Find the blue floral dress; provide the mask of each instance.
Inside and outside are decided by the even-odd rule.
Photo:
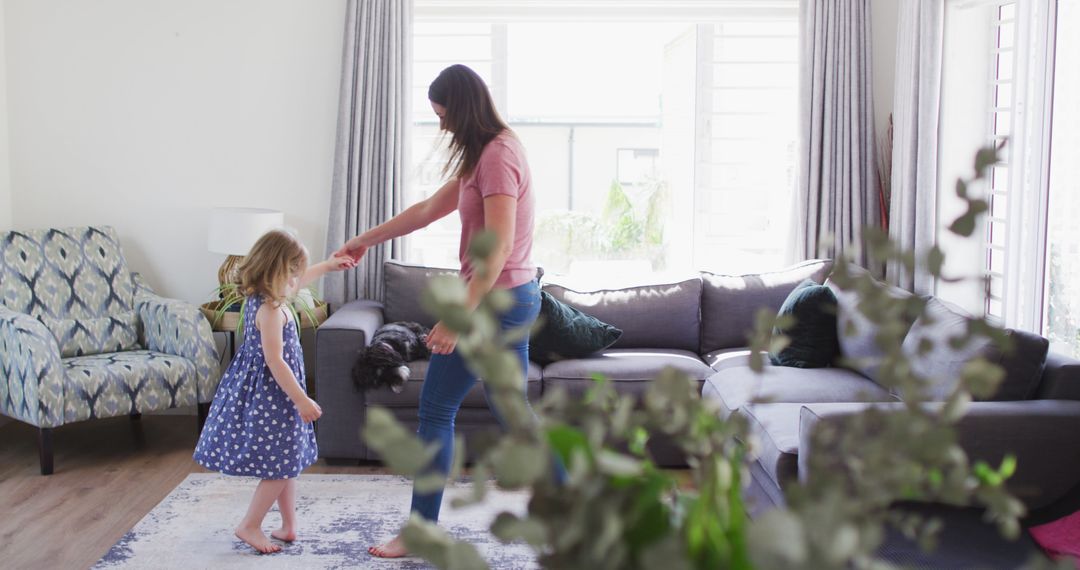
[[[294,478],[318,459],[317,447],[312,424],[303,422],[295,405],[273,377],[264,357],[260,332],[255,325],[255,315],[264,301],[259,294],[247,298],[243,327],[243,342],[219,384],[206,422],[195,450],[194,459],[205,468],[230,475],[257,477],[263,479],[281,479]],[[284,359],[306,391],[303,357],[296,324],[290,318],[283,330]]]

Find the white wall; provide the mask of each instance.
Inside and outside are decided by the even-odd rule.
[[[10,228],[13,221],[10,169],[7,104],[7,88],[5,47],[7,36],[5,32],[5,12],[4,3],[0,0],[0,231]]]
[[[7,0],[5,27],[11,172],[16,229],[105,223],[117,227],[130,265],[162,293],[194,302],[204,301],[216,283],[216,269],[224,257],[206,251],[207,211],[214,206],[249,206],[281,209],[316,257],[324,251],[335,132],[345,0],[100,0],[93,2],[53,0]]]
[[[875,129],[879,152],[880,144],[887,132],[889,116],[893,110],[893,98],[895,77],[899,0],[874,0],[871,4],[871,27],[873,94],[875,117]]]

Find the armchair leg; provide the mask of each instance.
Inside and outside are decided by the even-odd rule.
[[[54,472],[52,435],[52,428],[39,428],[38,437],[39,456],[40,464],[40,470],[42,475],[50,475]]]
[[[200,403],[197,405],[198,415],[198,430],[200,434],[205,424],[209,411],[211,404],[209,403]]]

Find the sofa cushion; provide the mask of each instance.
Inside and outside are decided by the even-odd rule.
[[[64,404],[65,424],[96,418],[123,416],[138,412],[150,412],[197,404],[196,386],[198,375],[195,364],[187,358],[145,350],[67,358],[63,360],[64,372]]]
[[[1006,328],[1006,333],[1011,341],[1012,349],[1002,355],[999,363],[1005,370],[1005,379],[991,401],[1025,400],[1034,397],[1039,387],[1049,351],[1049,340],[1041,336],[1024,331]]]
[[[707,353],[701,357],[713,370],[718,371],[735,367],[749,367],[751,350],[744,347],[742,348],[735,348],[723,349]],[[771,365],[767,353],[763,352],[762,356],[763,363],[766,367]]]
[[[546,291],[541,291],[540,327],[531,334],[529,341],[529,354],[533,360],[543,365],[559,360],[584,357],[609,347],[623,334],[621,330],[556,299]]]
[[[418,407],[425,375],[429,364],[429,360],[420,360],[409,363],[410,374],[403,391],[396,394],[388,388],[366,391],[366,401],[368,405],[375,405],[392,408],[405,407]],[[541,394],[541,369],[537,364],[530,362],[527,378],[527,395],[531,401],[537,401]],[[462,404],[461,408],[488,408],[487,402],[482,385],[482,381],[478,381],[468,392]]]
[[[421,302],[422,294],[433,277],[443,275],[456,276],[459,272],[453,269],[428,267],[390,260],[384,263],[384,308],[385,322],[412,321],[428,327],[433,327],[437,320],[425,310]]]
[[[1016,458],[1016,471],[1005,483],[1008,490],[1030,510],[1038,509],[1054,504],[1065,506],[1072,502],[1067,497],[1080,479],[1080,455],[1072,452],[1075,448],[1075,434],[1080,432],[1080,402],[1044,400],[1000,402],[973,402],[954,426],[957,441],[971,463],[983,461],[990,465],[1000,465],[1005,456],[1012,455]],[[826,422],[843,429],[852,416],[863,412],[872,406],[884,412],[904,410],[905,404],[834,404],[805,404],[801,410],[799,473],[801,480],[806,480],[814,454],[829,454],[826,462],[817,468],[826,467],[834,460],[842,460],[829,448],[816,448],[809,443],[819,424]],[[923,404],[924,409],[937,414],[942,408],[942,401]]]
[[[950,340],[966,334],[970,316],[960,307],[936,298],[930,298],[927,302],[925,313],[915,321],[903,343],[903,351],[910,360],[913,372],[931,381],[929,393],[932,400],[944,400],[955,389],[963,368],[971,361],[980,357],[1004,367],[1006,375],[995,394],[989,398],[975,398],[981,400],[1025,400],[1033,394],[1038,385],[1048,348],[1048,341],[1037,336],[1010,330],[1006,332],[1013,341],[1015,350],[1006,355],[989,338],[979,338],[960,348],[950,346]],[[933,343],[933,348],[925,354],[919,354],[919,348],[924,340]]]
[[[578,291],[562,285],[548,283],[543,286],[555,299],[568,304],[620,329],[624,332],[612,348],[643,348],[676,349],[697,352],[699,345],[701,282],[698,277],[671,283],[647,285],[617,289],[590,291]]]
[[[619,393],[643,394],[651,380],[655,379],[664,368],[671,367],[683,372],[699,383],[713,372],[693,351],[663,349],[609,349],[589,357],[552,363],[543,369],[544,391],[559,387],[574,395],[584,394],[593,384],[593,374],[600,374],[617,385]]]
[[[880,383],[879,369],[881,360],[885,353],[878,345],[877,338],[880,329],[862,314],[859,308],[859,292],[841,290],[832,279],[826,281],[826,285],[832,290],[837,300],[837,318],[838,340],[841,358],[840,365],[850,368]],[[905,290],[877,282],[892,299],[909,299],[913,295]],[[891,322],[902,328],[896,332],[901,339],[910,328],[914,319],[902,317]],[[865,274],[867,270],[854,266],[849,266],[849,272]]]
[[[139,321],[134,302],[134,284],[115,230],[107,226],[8,232],[0,235],[0,302],[12,310],[33,316],[42,322],[55,335],[62,357],[71,357],[124,351],[137,349]]]
[[[798,469],[800,414],[803,404],[799,403],[777,403],[773,404],[758,404],[741,409],[738,413],[747,419],[749,432],[758,442],[758,456],[756,460],[778,488],[784,488],[787,484],[798,480]]]
[[[756,373],[748,367],[733,367],[724,369],[710,376],[705,382],[702,393],[703,397],[717,400],[726,416],[757,400],[780,403],[857,402],[895,401],[895,397],[878,385],[855,372],[841,368],[828,368],[808,369],[768,366],[760,373]]]
[[[721,349],[747,346],[748,335],[753,329],[755,316],[759,309],[765,308],[775,313],[793,289],[806,278],[820,284],[824,282],[832,267],[832,260],[810,260],[777,272],[743,275],[724,275],[702,272],[701,318],[702,322],[700,353],[706,353]]]
[[[784,329],[774,327],[773,334],[778,335],[782,334],[788,336],[789,344],[780,350],[769,354],[771,363],[775,365],[802,368],[818,368],[830,366],[839,354],[837,335],[836,298],[831,289],[810,280],[803,280],[787,297],[778,312],[778,316],[792,316],[795,320],[794,324]]]
[[[1053,399],[1080,400],[1080,360],[1052,352],[1048,352],[1043,369],[1042,375],[1037,391],[1033,397],[1037,399]]]

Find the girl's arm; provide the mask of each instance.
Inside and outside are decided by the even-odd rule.
[[[394,238],[400,237],[427,226],[433,222],[448,215],[457,209],[459,181],[455,179],[446,183],[430,197],[415,204],[391,219],[349,240],[334,255],[346,255],[358,260],[368,248]]]
[[[284,359],[284,352],[283,329],[288,320],[283,311],[268,302],[259,307],[256,317],[256,325],[261,332],[262,346],[264,357],[274,379],[298,409],[304,422],[312,421],[321,415],[321,408],[304,392],[294,374]]]

